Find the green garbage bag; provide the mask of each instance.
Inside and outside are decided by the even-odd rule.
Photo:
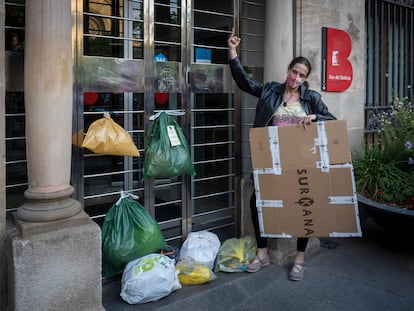
[[[111,277],[121,272],[126,264],[131,261],[149,254],[168,249],[167,245],[157,222],[140,203],[131,198],[139,198],[129,193],[122,192],[120,198],[108,211],[104,220],[102,232],[103,270],[104,277]]]
[[[229,272],[241,272],[246,270],[249,263],[254,259],[256,255],[257,245],[255,240],[252,235],[248,235],[239,239],[235,238],[231,238],[224,241],[221,246],[218,253],[216,268],[216,271]]]
[[[173,178],[183,174],[195,175],[195,172],[190,153],[188,144],[180,126],[171,115],[179,115],[181,112],[171,111],[168,112],[162,111],[149,118],[152,122],[145,136],[145,155],[143,169],[143,180],[150,178]]]

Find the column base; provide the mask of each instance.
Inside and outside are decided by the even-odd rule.
[[[101,241],[101,231],[98,225],[90,220],[81,225],[73,225],[73,220],[56,221],[56,226],[63,226],[57,230],[52,230],[49,222],[43,224],[49,229],[40,234],[33,234],[25,238],[16,230],[9,233],[7,245],[8,310],[59,310],[63,311],[78,310],[86,310],[97,311],[104,310],[102,306],[102,281],[101,270],[102,266]],[[22,223],[22,227],[34,225]],[[39,228],[41,224],[33,224]]]
[[[70,197],[74,190],[72,186],[69,186],[68,188],[62,191],[52,192],[38,193],[27,190],[25,192],[25,196],[28,200],[28,202],[24,203],[17,211],[16,215],[20,220],[30,222],[45,222],[59,220],[69,218],[79,213],[82,210],[80,202]]]
[[[68,218],[66,218],[53,221],[45,221],[43,222],[39,221],[35,222],[29,221],[25,221],[21,220],[21,218],[17,216],[17,212],[13,213],[15,226],[18,232],[22,237],[26,238],[32,235],[46,233],[56,230],[77,226],[85,225],[91,222],[89,215],[82,211],[73,216]]]

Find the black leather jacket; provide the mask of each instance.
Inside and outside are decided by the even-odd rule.
[[[270,125],[274,113],[283,101],[283,96],[285,88],[285,83],[270,82],[263,84],[251,78],[245,71],[238,57],[229,61],[230,68],[233,78],[240,89],[250,94],[259,98],[256,108],[256,113],[253,127],[264,127]],[[329,112],[327,107],[322,100],[321,96],[318,92],[307,89],[304,85],[300,85],[300,102],[302,107],[307,114],[315,114],[317,117],[317,121],[336,120],[336,117]]]

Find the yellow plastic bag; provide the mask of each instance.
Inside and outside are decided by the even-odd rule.
[[[181,284],[186,285],[197,285],[206,283],[217,278],[211,269],[205,265],[194,261],[191,259],[187,258],[184,260],[179,261],[176,265],[176,270],[178,270],[178,278]]]
[[[82,128],[76,133],[72,136],[72,144],[78,147],[82,147],[82,145],[84,138],[84,129]]]
[[[218,256],[217,261],[216,271],[229,272],[241,272],[246,270],[249,263],[255,258],[257,247],[256,242],[252,235],[247,235],[239,239],[235,238],[231,238],[224,241],[220,248]]]
[[[83,141],[82,147],[86,148],[95,153],[100,154],[119,156],[140,156],[139,152],[128,132],[124,129],[111,118],[108,113],[105,113],[103,118],[96,120],[91,124]]]

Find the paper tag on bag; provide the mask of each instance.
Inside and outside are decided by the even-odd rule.
[[[168,127],[167,125],[167,130],[170,141],[171,146],[177,146],[181,145],[181,143],[179,139],[176,131],[174,126],[173,125],[169,125]]]

